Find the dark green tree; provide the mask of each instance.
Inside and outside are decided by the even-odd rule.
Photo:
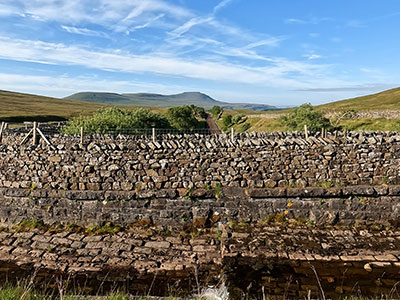
[[[211,115],[216,118],[219,118],[223,112],[223,109],[219,106],[213,106],[210,111]]]
[[[305,125],[307,125],[309,131],[314,132],[321,130],[323,128],[328,129],[328,130],[332,128],[329,119],[325,118],[323,112],[314,109],[312,105],[308,103],[309,104],[304,104],[299,107],[295,108],[287,115],[282,116],[281,119],[285,126],[290,130],[303,130]]]
[[[207,116],[204,108],[196,106],[192,104],[193,105],[190,105],[191,108],[195,117],[204,118],[204,120]]]
[[[193,111],[191,107],[187,105],[183,105],[183,106],[172,107],[167,110],[166,115],[167,120],[168,120],[172,127],[173,127],[180,130],[185,129],[192,129],[199,128],[200,124],[198,120],[194,117]]]
[[[222,121],[222,123],[225,128],[229,128],[232,124],[233,126],[232,119],[232,115],[224,115]]]

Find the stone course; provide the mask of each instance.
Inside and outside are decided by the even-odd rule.
[[[208,221],[214,219],[223,224],[233,220],[247,222],[261,222],[275,213],[286,214],[291,218],[311,222],[317,225],[370,225],[397,226],[400,218],[400,185],[392,186],[357,186],[324,188],[320,187],[296,188],[248,188],[222,187],[220,191],[201,189],[193,189],[180,194],[180,190],[134,191],[77,191],[0,188],[0,224],[7,226],[31,219],[43,220],[47,224],[73,224],[81,226],[101,225],[107,222],[122,226],[128,226],[134,222],[147,220],[170,229],[180,228],[184,222]]]

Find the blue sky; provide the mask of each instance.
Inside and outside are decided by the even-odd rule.
[[[63,97],[79,91],[132,92],[149,92],[172,94],[187,91],[201,91],[220,101],[262,103],[280,106],[298,105],[308,102],[316,104],[372,93],[400,86],[400,2],[396,0],[331,0],[75,0],[0,0],[0,89]]]

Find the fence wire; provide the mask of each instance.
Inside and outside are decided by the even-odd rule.
[[[205,128],[199,129],[182,129],[148,128],[100,128],[93,132],[86,132],[83,129],[83,135],[92,139],[101,139],[112,136],[125,136],[133,138],[153,137],[155,136],[160,137],[164,136],[168,137],[187,136],[191,135],[200,137],[205,136],[220,134],[222,131]],[[81,135],[81,133],[71,134],[65,134],[63,130],[65,123],[60,122],[58,123],[38,123],[37,128],[46,136],[51,137],[61,135],[76,136]],[[34,126],[31,124],[26,124],[23,126],[16,128],[7,129],[7,132],[13,133],[28,134]]]

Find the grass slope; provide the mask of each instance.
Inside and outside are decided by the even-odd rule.
[[[76,116],[83,115],[88,115],[99,109],[111,105],[107,104],[55,98],[15,92],[0,90],[0,121],[12,122],[35,121],[45,122],[48,121],[59,121],[69,119]],[[165,112],[165,108],[148,108],[154,112]],[[124,106],[125,109],[136,109],[136,106]],[[115,103],[116,106],[120,105],[119,103]]]
[[[330,111],[344,111],[352,109],[359,111],[371,111],[394,110],[400,110],[400,88],[396,88],[388,90],[375,94],[334,102],[322,105],[317,106],[316,108],[327,112]]]
[[[0,120],[4,121],[15,122],[29,121],[33,120],[42,121],[61,120],[82,114],[89,114],[102,107],[104,107],[104,105],[85,102],[67,100],[22,93],[13,92],[0,90],[0,102],[1,106],[0,113]]]

